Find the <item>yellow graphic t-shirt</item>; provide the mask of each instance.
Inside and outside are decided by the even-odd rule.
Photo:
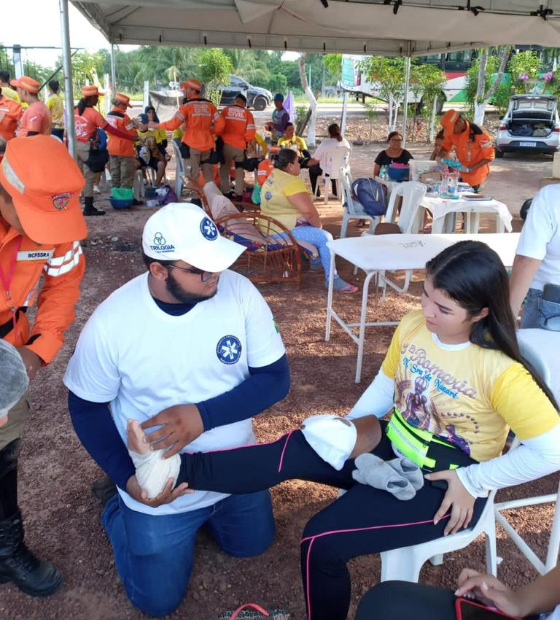
[[[552,404],[524,367],[499,351],[483,348],[474,344],[446,345],[427,329],[422,311],[415,311],[405,316],[397,328],[382,367],[384,374],[395,381],[394,405],[410,425],[434,433],[457,446],[477,461],[485,461],[500,455],[510,426],[520,440],[536,437],[556,426],[559,417]]]
[[[293,150],[298,153],[298,157],[303,156],[303,151],[308,149],[305,141],[303,138],[294,135],[291,139],[285,137],[278,140],[278,146],[282,148],[288,148]]]
[[[64,110],[63,101],[59,94],[53,93],[48,99],[46,103],[51,115],[51,120],[53,128],[64,128]]]
[[[296,194],[303,193],[308,191],[303,179],[275,168],[263,184],[261,195],[261,213],[277,220],[289,229],[296,228],[298,218],[302,217],[300,212],[290,203],[288,197]]]

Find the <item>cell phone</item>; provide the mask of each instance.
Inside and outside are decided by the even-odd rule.
[[[457,620],[494,620],[508,618],[514,620],[521,620],[523,619],[508,615],[494,608],[490,608],[478,602],[463,598],[457,598],[455,604],[456,616]]]

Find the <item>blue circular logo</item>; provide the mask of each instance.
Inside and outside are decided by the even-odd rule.
[[[266,200],[270,200],[272,197],[272,193],[270,191],[266,191],[265,194],[265,196]]]
[[[213,221],[206,217],[201,221],[200,228],[201,232],[205,239],[212,241],[218,237],[218,231],[216,226]]]
[[[240,340],[236,337],[232,335],[228,335],[221,338],[218,343],[216,349],[216,354],[219,360],[223,363],[229,365],[237,363],[241,357],[242,347]]]

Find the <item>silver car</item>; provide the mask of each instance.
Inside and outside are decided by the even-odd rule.
[[[560,149],[560,122],[557,109],[558,102],[556,96],[540,95],[515,95],[510,98],[508,109],[501,122],[496,138],[496,144],[495,153],[498,158],[503,157],[505,153],[512,152],[547,153],[552,154]]]

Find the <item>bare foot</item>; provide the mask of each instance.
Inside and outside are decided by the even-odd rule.
[[[136,420],[129,419],[127,425],[128,449],[137,453],[138,454],[144,454],[150,451],[150,444],[144,441],[145,438],[145,434],[141,427],[140,422]]]

